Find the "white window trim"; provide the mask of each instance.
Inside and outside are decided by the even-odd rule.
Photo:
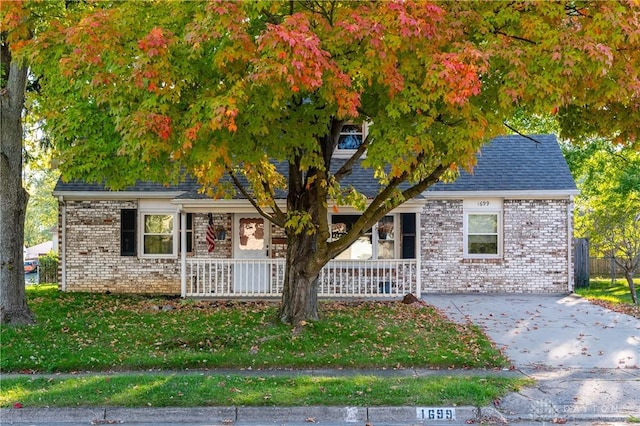
[[[138,226],[140,231],[138,238],[138,252],[140,258],[171,259],[178,259],[178,240],[180,237],[179,230],[178,215],[175,210],[168,210],[164,209],[160,210],[151,209],[139,210]],[[169,215],[173,217],[173,229],[172,254],[148,254],[144,252],[144,238],[145,234],[144,229],[144,220],[147,215]]]
[[[503,229],[503,212],[501,199],[465,199],[463,203],[464,207],[463,230],[463,257],[467,259],[499,259],[503,258],[503,242],[504,238]],[[495,214],[497,217],[498,230],[497,228],[497,254],[477,254],[468,252],[468,231],[469,215],[474,215],[477,214]]]
[[[343,159],[347,159],[351,157],[356,153],[357,149],[341,149],[337,147],[336,148],[333,154],[333,158]],[[369,126],[367,122],[362,122],[362,127],[363,143],[366,138],[368,133],[368,126]],[[347,122],[345,125],[354,125],[354,123]],[[366,152],[362,157],[362,158],[366,157]]]
[[[399,232],[400,228],[400,219],[398,214],[388,214],[384,217],[389,216],[393,217],[393,240],[385,240],[388,241],[394,241],[394,253],[392,259],[383,259],[379,258],[379,242],[384,240],[380,240],[379,237],[378,230],[379,222],[377,222],[372,229],[373,234],[372,239],[373,249],[372,260],[396,260],[400,259],[400,238],[401,236]]]

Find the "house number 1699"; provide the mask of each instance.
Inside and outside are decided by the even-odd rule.
[[[480,200],[482,201],[478,201],[477,204],[480,207],[486,207],[490,205],[490,201],[484,200]]]
[[[455,420],[455,408],[428,407],[417,407],[416,411],[417,419],[422,420]]]

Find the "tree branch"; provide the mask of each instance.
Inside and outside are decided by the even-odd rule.
[[[537,140],[536,139],[522,133],[513,127],[508,124],[507,122],[503,122],[503,125],[520,136],[530,140],[536,143],[537,144],[541,144],[541,142]]]
[[[237,189],[239,190],[258,212],[262,216],[277,226],[284,227],[284,221],[280,215],[282,213],[279,208],[275,205],[276,203],[272,196],[273,203],[270,206],[274,211],[275,216],[269,214],[259,205],[255,199],[244,187],[240,182],[235,174],[232,170],[228,169],[227,171]],[[277,211],[273,208],[276,207]]]
[[[345,177],[352,173],[353,167],[358,160],[364,155],[370,142],[370,138],[369,133],[361,144],[356,151],[340,168],[334,175],[337,182],[339,182]]]
[[[513,35],[508,34],[500,30],[493,30],[494,34],[501,35],[505,37],[524,42],[534,45],[535,45],[539,44],[535,41],[531,40],[521,37]]]

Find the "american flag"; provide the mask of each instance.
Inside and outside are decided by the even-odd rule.
[[[209,214],[209,220],[206,232],[206,239],[208,246],[208,252],[211,253],[215,248],[215,241],[216,239],[214,226],[213,222],[213,218],[212,214]]]

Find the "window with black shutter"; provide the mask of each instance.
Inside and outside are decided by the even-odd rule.
[[[136,235],[137,213],[137,209],[121,209],[121,256],[136,256],[137,252]]]

